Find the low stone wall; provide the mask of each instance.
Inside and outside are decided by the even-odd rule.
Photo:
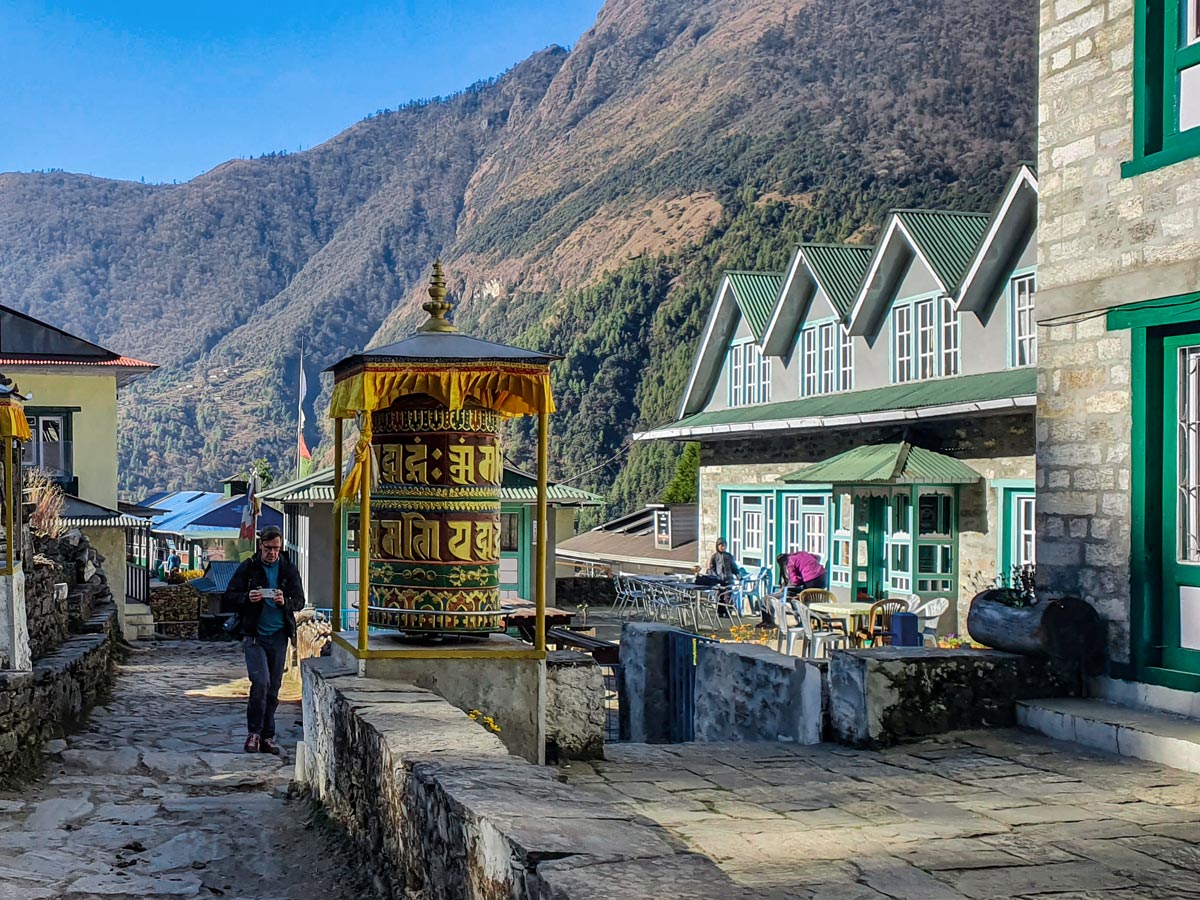
[[[69,633],[69,615],[66,591],[55,590],[55,584],[67,584],[67,576],[59,565],[31,562],[25,569],[25,597],[30,648],[31,655],[35,660],[51,654],[66,640]]]
[[[804,744],[820,743],[823,735],[822,700],[822,673],[816,666],[802,659],[784,655],[762,645],[743,643],[700,643],[696,653],[694,727],[696,741],[769,741],[784,740]]]
[[[750,897],[705,857],[679,850],[665,832],[556,780],[553,772],[509,755],[499,740],[432,692],[390,681],[358,677],[327,657],[303,662],[305,740],[298,756],[298,781],[349,833],[373,868],[377,883],[388,898],[515,900],[579,900],[618,896],[625,900],[658,900],[663,897],[732,900]]]
[[[603,759],[605,714],[603,675],[598,664],[590,655],[575,651],[552,651],[547,656],[545,731],[546,761],[552,764],[562,759]]]
[[[615,601],[615,591],[613,579],[603,577],[561,577],[556,579],[556,603],[573,605],[577,606],[585,603],[592,608],[612,606]]]
[[[154,617],[156,632],[165,637],[188,639],[196,639],[199,635],[199,621],[201,602],[201,596],[192,585],[184,583],[173,585],[156,585],[151,587],[148,604]]]
[[[68,630],[73,633],[80,633],[86,630],[87,625],[93,614],[96,600],[94,589],[89,585],[80,585],[67,593],[66,606],[68,618]]]
[[[1017,700],[1071,695],[1077,682],[1045,659],[990,650],[903,648],[881,648],[835,652],[830,665],[830,724],[836,740],[855,746],[883,746],[958,729],[1015,725]]]
[[[118,629],[116,609],[112,604],[103,604],[84,625],[84,633],[70,637],[53,652],[35,661],[32,672],[0,671],[0,784],[10,784],[34,774],[40,765],[42,745],[47,741],[61,736],[78,725],[92,707],[105,698],[112,685]]]

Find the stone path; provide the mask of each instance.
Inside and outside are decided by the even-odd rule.
[[[309,826],[306,806],[284,802],[293,767],[291,751],[301,734],[298,702],[282,702],[277,719],[286,758],[244,754],[244,667],[236,645],[178,642],[135,652],[121,669],[111,703],[93,713],[87,731],[50,745],[43,779],[19,792],[0,793],[0,900],[77,900],[188,897],[258,900],[356,900],[369,896],[321,828]]]
[[[659,823],[678,841],[713,858],[734,880],[769,900],[946,900],[1035,897],[1044,900],[1130,900],[1200,897],[1200,776],[1141,762],[1105,756],[1013,731],[972,732],[882,752],[862,752],[826,745],[807,747],[773,744],[610,745],[606,762],[574,763],[561,769],[570,782]]]

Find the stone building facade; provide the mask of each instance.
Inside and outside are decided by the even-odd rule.
[[[1038,574],[1040,586],[1049,595],[1077,594],[1092,603],[1109,622],[1109,675],[1191,691],[1200,688],[1200,556],[1196,546],[1197,504],[1195,370],[1200,335],[1200,132],[1191,110],[1200,100],[1196,58],[1200,51],[1200,9],[1170,0],[1043,0],[1040,8],[1038,310],[1039,330],[1038,475]]]

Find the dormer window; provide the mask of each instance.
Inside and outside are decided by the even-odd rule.
[[[1034,297],[1036,288],[1035,275],[1029,274],[1012,278],[1009,283],[1010,363],[1013,367],[1035,366],[1037,361],[1036,346],[1036,324],[1034,308]]]
[[[800,333],[800,395],[807,397],[850,389],[852,385],[853,355],[852,339],[844,327],[836,319],[807,326]]]
[[[728,353],[729,387],[729,403],[730,407],[769,403],[771,398],[771,361],[769,357],[764,357],[758,345],[752,342],[745,342],[732,345]]]
[[[958,316],[949,297],[929,297],[895,305],[892,312],[892,383],[902,383],[960,374],[960,349]]]

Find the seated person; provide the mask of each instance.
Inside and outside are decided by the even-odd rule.
[[[727,544],[724,538],[718,538],[715,544],[715,551],[710,558],[706,574],[706,582],[710,581],[725,588],[718,593],[719,614],[725,617],[729,616],[729,588],[739,576],[740,572],[735,559],[727,550]]]

